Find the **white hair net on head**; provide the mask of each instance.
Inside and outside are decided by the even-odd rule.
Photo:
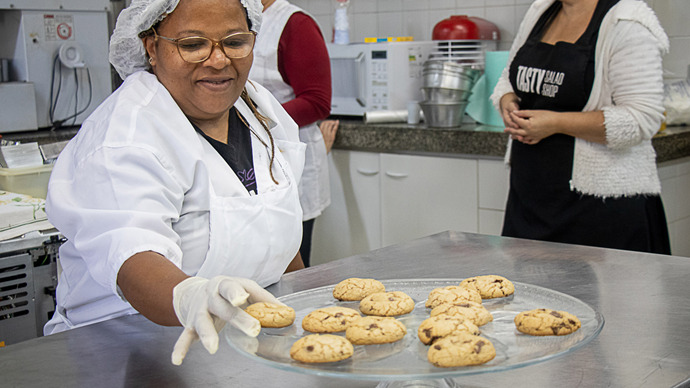
[[[142,40],[139,36],[140,33],[148,30],[163,19],[176,8],[180,0],[132,0],[130,6],[121,11],[117,19],[116,26],[110,39],[109,60],[122,79],[137,71],[147,69],[149,65],[146,59],[146,52]],[[263,6],[260,0],[239,0],[246,10],[251,24],[251,30],[258,33],[261,25]]]
[[[241,4],[245,7],[249,19],[251,23],[251,30],[258,34],[261,26],[262,20],[263,5],[261,0],[240,0]]]

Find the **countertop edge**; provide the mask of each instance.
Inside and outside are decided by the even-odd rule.
[[[354,120],[341,120],[333,147],[335,149],[370,152],[412,154],[475,158],[504,158],[509,137],[500,128],[470,124],[455,128],[429,128],[423,125],[412,125],[403,123],[387,124],[368,124]],[[657,153],[657,164],[690,156],[690,126],[669,127],[655,136],[651,141]]]
[[[414,125],[403,123],[381,124],[366,124],[358,120],[341,120],[339,128],[333,145],[333,149],[369,152],[429,155],[449,157],[500,159],[504,157],[508,141],[508,135],[502,132],[502,128],[473,124],[465,124],[461,127],[451,128],[429,128],[422,124]],[[690,126],[672,126],[659,133],[651,140],[657,154],[657,163],[672,161],[690,156]],[[26,142],[34,141],[43,144],[71,139],[78,131],[78,126],[54,130],[43,130],[3,134],[2,139]]]

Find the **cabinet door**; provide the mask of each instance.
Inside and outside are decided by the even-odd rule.
[[[374,153],[338,150],[333,150],[329,156],[329,170],[331,186],[331,205],[316,219],[312,242],[312,261],[314,265],[366,252],[381,247],[380,194],[380,178],[379,153]]]
[[[506,203],[509,189],[509,171],[502,159],[484,159],[478,161],[478,182],[479,204],[479,228],[478,232],[482,234],[499,235],[501,234]]]
[[[382,242],[383,246],[394,244],[448,230],[454,230],[477,233],[478,227],[477,160],[407,155],[381,154],[381,196]]]

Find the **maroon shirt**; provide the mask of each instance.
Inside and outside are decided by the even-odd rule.
[[[331,95],[331,84],[330,61],[324,39],[317,24],[312,18],[301,12],[296,12],[291,15],[281,35],[278,50],[278,69],[284,81],[293,88],[296,97],[283,104],[284,108],[300,127],[307,125],[326,118],[330,115]]]

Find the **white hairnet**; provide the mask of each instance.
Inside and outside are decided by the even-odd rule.
[[[163,19],[176,8],[180,0],[132,0],[130,6],[121,11],[117,19],[116,26],[110,39],[109,60],[122,79],[137,71],[147,69],[149,65],[146,59],[146,53],[142,39],[138,36],[141,32],[146,31]],[[261,0],[239,0],[245,8],[251,23],[251,30],[258,33],[261,25],[263,6]]]
[[[262,20],[263,5],[261,0],[240,0],[240,1],[247,11],[248,17],[252,25],[250,29],[258,34],[261,26]]]

